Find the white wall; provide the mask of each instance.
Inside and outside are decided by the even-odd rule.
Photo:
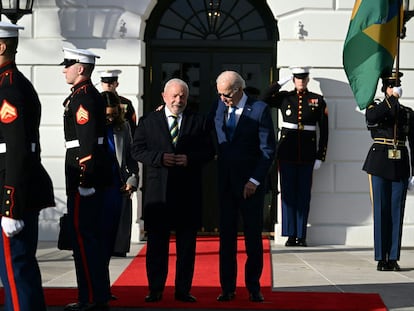
[[[325,243],[372,246],[372,217],[366,174],[361,169],[370,141],[369,133],[365,128],[364,117],[354,111],[355,103],[342,66],[342,50],[354,1],[350,0],[267,0],[268,4],[278,22],[280,38],[278,43],[277,64],[281,76],[287,75],[289,65],[309,65],[313,67],[309,87],[312,91],[323,93],[328,104],[330,121],[330,134],[327,159],[320,170],[315,173],[308,234],[309,243]],[[102,69],[111,68],[121,68],[119,93],[131,99],[135,105],[138,115],[142,115],[143,69],[145,65],[145,45],[143,41],[145,23],[157,1],[153,0],[70,0],[35,0],[33,15],[25,16],[18,22],[27,28],[22,32],[17,62],[19,68],[30,78],[38,92],[43,105],[41,132],[42,155],[44,164],[53,178],[58,206],[43,211],[41,215],[40,240],[55,240],[58,232],[58,218],[65,211],[63,130],[62,126],[63,114],[62,102],[70,91],[70,86],[65,83],[61,66],[56,65],[62,61],[62,46],[73,46],[90,49],[101,57],[97,62],[96,72]],[[407,38],[402,41],[400,67],[404,73],[403,84],[404,92],[403,103],[414,106],[414,89],[408,87],[414,84],[414,59],[411,55],[413,51],[414,26],[411,20],[407,25]],[[403,241],[404,246],[413,246],[414,220],[413,202],[414,198],[410,193],[407,203]],[[277,224],[275,243],[284,243]],[[133,240],[138,240],[137,226],[134,226]],[[299,36],[299,21],[304,26]],[[99,78],[95,72],[93,79],[98,84]],[[289,83],[284,88],[293,89],[293,84]],[[126,32],[121,29],[125,23]]]

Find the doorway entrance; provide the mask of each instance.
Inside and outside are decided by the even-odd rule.
[[[202,113],[208,113],[217,97],[215,85],[216,78],[223,70],[235,70],[242,75],[253,95],[262,92],[273,79],[277,33],[276,23],[265,1],[233,0],[220,1],[202,0],[179,0],[167,1],[159,1],[148,20],[145,37],[147,66],[145,72],[144,113],[152,111],[162,103],[161,94],[165,82],[172,78],[180,78],[187,82],[190,89],[189,104],[194,109]],[[213,160],[207,167],[205,177],[203,229],[206,232],[216,232],[218,227],[218,217],[216,191],[216,164]],[[276,199],[276,189],[270,189],[266,202],[265,231],[273,231],[273,226],[276,220]]]

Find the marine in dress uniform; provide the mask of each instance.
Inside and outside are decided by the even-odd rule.
[[[365,110],[367,126],[374,141],[368,152],[363,168],[368,174],[369,178],[371,199],[373,207],[374,225],[374,238],[375,260],[378,261],[377,267],[378,271],[400,271],[398,262],[400,255],[403,218],[409,177],[413,175],[414,129],[414,113],[412,109],[402,105],[398,102],[402,92],[399,77],[403,76],[400,72],[398,79],[396,73],[389,74],[382,77],[382,90],[386,96],[383,100],[377,99]],[[411,160],[406,144],[408,138]]]
[[[16,68],[15,57],[18,41],[18,30],[24,28],[19,26],[0,21],[0,190],[0,213],[2,232],[0,240],[0,274],[5,295],[4,310],[9,311],[15,310],[26,311],[45,311],[46,307],[43,293],[41,276],[36,256],[38,237],[38,226],[39,210],[48,207],[55,206],[52,181],[41,163],[39,136],[39,127],[41,115],[41,105],[37,94],[29,80]]]
[[[111,178],[111,162],[109,156],[105,129],[106,117],[106,108],[102,97],[91,81],[90,77],[94,67],[95,60],[98,56],[87,50],[64,48],[63,72],[67,83],[72,85],[71,94],[64,100],[64,130],[66,150],[65,166],[67,201],[67,207],[72,229],[73,254],[77,276],[78,290],[78,302],[67,305],[64,310],[68,311],[89,310],[105,310],[110,296],[110,290],[109,273],[105,258],[102,237],[101,220],[103,212],[103,193],[105,186],[109,185]]]
[[[103,91],[110,91],[115,93],[119,97],[121,102],[121,106],[124,111],[124,117],[129,123],[131,130],[133,136],[135,129],[137,125],[137,118],[135,110],[133,105],[131,101],[125,97],[119,95],[116,90],[119,85],[118,78],[122,71],[117,69],[113,70],[108,70],[100,71],[101,84]]]
[[[289,81],[291,77],[272,85],[265,93],[264,100],[271,106],[279,109],[283,119],[280,136],[277,148],[277,157],[280,176],[282,207],[282,236],[288,236],[285,246],[306,246],[307,224],[310,206],[313,171],[319,168],[326,156],[328,139],[328,109],[323,96],[309,91],[307,87],[309,80],[309,67],[291,67],[295,89],[291,91],[279,91],[283,84]],[[319,137],[317,137],[317,127],[319,127]]]

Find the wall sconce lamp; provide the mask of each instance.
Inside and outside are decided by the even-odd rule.
[[[27,14],[32,14],[32,9],[34,0],[1,0],[0,3],[0,21],[1,19],[1,15],[3,14],[7,16],[13,24],[16,24],[19,19],[23,16]]]

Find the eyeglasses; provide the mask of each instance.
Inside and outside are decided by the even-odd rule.
[[[63,62],[62,61],[61,65],[64,65],[65,68],[68,68],[77,63],[80,63],[79,60],[73,59],[67,59],[65,58]]]
[[[217,93],[218,96],[220,97],[224,97],[228,99],[232,99],[239,89],[233,89],[233,92],[228,94],[221,93]]]

